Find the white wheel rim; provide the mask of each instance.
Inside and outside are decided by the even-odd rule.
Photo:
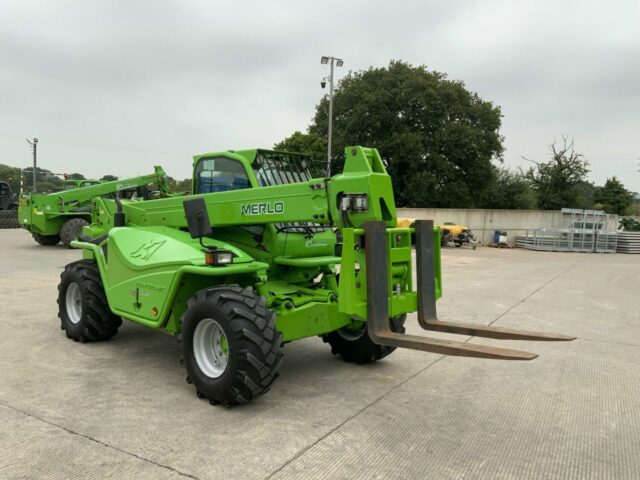
[[[66,309],[67,315],[70,321],[74,324],[76,324],[80,322],[82,315],[82,299],[80,287],[77,283],[73,282],[68,285],[66,293]]]
[[[217,321],[210,318],[205,318],[200,321],[196,327],[193,338],[193,349],[196,362],[201,371],[209,378],[217,378],[221,376],[226,369],[228,361],[228,345],[226,337],[222,328]],[[225,345],[227,350],[225,353]]]

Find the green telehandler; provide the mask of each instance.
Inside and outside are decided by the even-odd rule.
[[[391,180],[376,149],[348,146],[343,172],[327,179],[310,159],[300,154],[265,150],[227,151],[194,156],[193,195],[137,202],[97,197],[94,222],[83,229],[84,238],[71,244],[83,249],[83,259],[67,265],[61,275],[58,302],[61,327],[69,338],[80,342],[107,340],[116,334],[123,318],[177,336],[182,343],[182,361],[199,397],[224,406],[247,403],[268,390],[278,374],[283,357],[283,345],[291,341],[319,335],[345,361],[363,364],[382,359],[398,346],[449,355],[502,359],[530,360],[537,354],[497,347],[405,334],[404,324],[407,313],[417,312],[418,321],[424,329],[494,338],[530,340],[571,340],[575,337],[437,320],[436,300],[442,294],[439,231],[431,221],[417,221],[414,228],[398,228]],[[415,268],[411,236],[415,232]]]
[[[168,196],[170,192],[165,172],[161,167],[155,166],[153,174],[145,175],[127,179],[108,182],[103,182],[91,180],[66,180],[65,185],[65,190],[48,194],[24,194],[19,198],[18,219],[20,225],[31,233],[35,241],[41,245],[56,245],[61,241],[65,247],[70,248],[71,242],[77,239],[84,226],[90,223],[93,209],[92,201],[95,197],[121,195],[125,192],[131,192],[142,197],[149,197],[149,192],[145,187],[153,183],[159,190],[158,196]]]

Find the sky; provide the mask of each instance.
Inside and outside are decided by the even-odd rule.
[[[640,4],[637,0],[608,2],[570,1],[381,1],[200,1],[0,0],[0,163],[26,168],[32,161],[26,138],[38,137],[38,165],[58,173],[79,171],[92,178],[111,173],[123,177],[149,173],[159,163],[174,178],[190,177],[192,155],[214,151],[271,146],[296,130],[305,130],[323,93],[319,80],[329,72],[319,61],[322,54],[344,58],[344,67],[337,70],[337,79],[349,71],[385,66],[394,58],[442,72],[503,108],[504,163],[512,169],[529,165],[522,157],[543,161],[549,160],[548,144],[567,134],[591,166],[590,179],[599,184],[615,174],[632,191],[640,192]]]

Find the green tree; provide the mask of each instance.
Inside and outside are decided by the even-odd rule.
[[[608,213],[620,215],[624,215],[633,204],[633,196],[615,176],[612,177],[607,179],[603,187],[598,188],[595,193],[595,201],[603,206],[603,209]]]
[[[501,209],[532,209],[536,208],[536,202],[535,193],[524,176],[518,172],[512,172],[503,167],[493,166],[493,176],[489,186],[485,191],[485,193],[479,206],[482,208]]]
[[[63,180],[50,171],[39,167],[36,170],[37,193],[48,193],[63,190]],[[33,167],[29,167],[22,170],[23,178],[23,188],[25,192],[29,192],[33,191],[32,178]]]
[[[301,153],[309,155],[316,160],[321,160],[326,158],[327,152],[327,142],[326,138],[315,134],[304,134],[299,131],[295,131],[292,135],[286,138],[280,142],[274,145],[274,149],[290,152]]]
[[[192,187],[192,179],[190,178],[185,179],[181,180],[177,180],[172,177],[167,177],[170,189],[174,192],[179,193],[191,193]]]
[[[67,179],[74,180],[84,180],[85,178],[85,176],[83,174],[75,172],[76,173],[67,174],[66,177]]]
[[[579,192],[578,197],[578,201],[576,205],[577,208],[588,209],[592,209],[596,201],[596,193],[599,187],[595,186],[593,182],[586,181],[582,181],[576,186]]]
[[[118,180],[118,177],[113,175],[107,174],[108,175],[104,175],[99,179],[102,181],[111,182],[109,181],[114,181]]]
[[[477,206],[492,178],[492,159],[500,159],[503,151],[502,138],[499,133],[501,118],[500,108],[467,90],[462,82],[449,80],[445,74],[428,70],[424,65],[416,67],[401,61],[392,61],[387,68],[371,68],[365,71],[351,72],[341,80],[334,92],[334,122],[332,152],[334,172],[341,170],[344,148],[349,145],[373,146],[378,149],[392,178],[397,206],[470,207]],[[328,97],[324,96],[318,105],[308,133],[323,141],[327,137]],[[318,154],[322,150],[318,142]]]
[[[547,210],[554,210],[566,207],[571,208],[581,208],[585,203],[583,191],[586,177],[589,171],[589,164],[584,159],[582,154],[575,152],[573,140],[569,141],[567,136],[563,136],[563,142],[560,147],[555,141],[548,146],[553,158],[548,162],[537,162],[529,160],[536,165],[530,168],[525,175],[536,193],[538,207]]]
[[[8,166],[9,165],[0,164],[0,181],[4,181],[9,183],[12,193],[18,193],[20,189],[20,180],[21,172],[19,168]]]

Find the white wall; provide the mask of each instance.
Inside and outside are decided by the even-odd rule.
[[[493,243],[494,231],[499,230],[507,231],[509,244],[514,245],[516,236],[525,234],[526,230],[533,230],[539,228],[559,228],[563,226],[560,211],[534,210],[470,209],[407,208],[398,208],[398,217],[421,219],[432,219],[436,225],[450,222],[468,226],[476,236],[477,240],[485,245]],[[616,229],[618,222],[618,216],[610,216],[609,229]]]

